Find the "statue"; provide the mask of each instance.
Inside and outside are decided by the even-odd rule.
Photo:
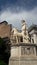
[[[22,22],[22,29],[23,41],[25,43],[29,43],[30,42],[29,39],[30,39],[28,34],[28,30],[26,24],[26,23],[23,19]]]

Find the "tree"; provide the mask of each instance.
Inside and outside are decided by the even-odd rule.
[[[7,36],[6,38],[0,38],[0,59],[3,60],[7,65],[9,60],[10,54],[10,46],[9,42],[10,44],[10,40]]]
[[[1,60],[0,61],[0,65],[8,65],[6,63]]]

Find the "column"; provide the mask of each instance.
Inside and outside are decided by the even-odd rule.
[[[34,39],[34,43],[36,43],[36,34],[33,34]]]
[[[34,47],[34,54],[36,57],[36,47]]]

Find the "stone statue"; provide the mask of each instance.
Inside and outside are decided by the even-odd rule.
[[[29,39],[30,39],[28,34],[28,30],[26,24],[26,23],[23,19],[22,22],[22,29],[23,41],[25,43],[29,43],[30,42]]]

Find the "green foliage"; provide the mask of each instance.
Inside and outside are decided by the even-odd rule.
[[[4,39],[6,38],[0,38],[0,60],[4,61],[7,65],[9,60],[10,54],[10,48],[11,50],[10,45],[9,43],[10,41],[8,38]],[[5,65],[4,63],[0,61],[0,65]],[[1,64],[1,63],[2,63],[3,64]]]
[[[2,54],[4,53],[5,45],[4,47],[4,42],[2,38],[0,38],[0,56],[1,54],[0,58],[2,58]]]
[[[4,42],[2,38],[0,38],[0,49],[1,47],[2,46]]]
[[[2,61],[0,61],[0,65],[5,65],[8,64],[9,58],[10,57],[10,45],[9,42],[10,42],[10,39],[9,38],[0,38],[0,60],[2,60]],[[6,62],[4,63],[4,62]],[[5,63],[7,63],[5,64]]]
[[[0,65],[7,65],[7,64],[0,60]]]

